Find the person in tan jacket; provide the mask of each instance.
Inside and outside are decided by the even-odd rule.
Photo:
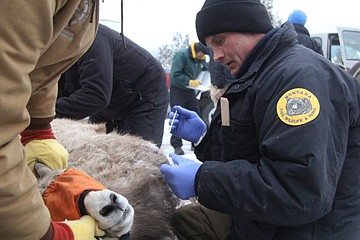
[[[98,25],[98,0],[15,1],[4,0],[0,9],[1,38],[0,43],[0,85],[0,215],[0,238],[9,240],[16,239],[28,240],[41,239],[79,239],[80,234],[87,239],[94,239],[95,229],[95,220],[88,216],[72,222],[54,222],[50,220],[50,215],[37,188],[33,167],[36,161],[44,163],[52,169],[62,169],[67,167],[67,152],[56,140],[52,132],[50,123],[53,118],[57,91],[57,82],[61,74],[73,64],[91,45],[96,33]]]

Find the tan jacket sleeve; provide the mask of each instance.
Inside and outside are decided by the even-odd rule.
[[[19,139],[19,134],[29,125],[30,116],[40,118],[53,116],[56,96],[56,82],[61,74],[86,51],[91,44],[95,36],[98,22],[98,11],[96,7],[93,23],[90,22],[93,1],[85,0],[19,1],[5,0],[1,2],[0,15],[1,38],[0,45],[0,134],[0,235],[4,240],[21,239],[25,240],[40,239],[48,229],[50,222],[50,215],[36,187],[36,179],[27,167],[23,147]]]

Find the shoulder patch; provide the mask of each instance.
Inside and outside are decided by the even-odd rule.
[[[277,114],[281,121],[288,125],[295,126],[302,125],[307,123],[315,119],[318,115],[320,111],[320,105],[318,100],[316,96],[311,92],[305,89],[301,88],[295,88],[288,91],[284,94],[281,97],[278,101],[277,106]]]
[[[75,11],[69,23],[70,25],[74,25],[80,22],[82,23],[83,22],[91,15],[92,5],[95,4],[95,1],[90,2],[90,0],[84,0],[80,2],[78,7]]]

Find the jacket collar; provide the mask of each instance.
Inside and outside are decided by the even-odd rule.
[[[298,34],[299,33],[304,34],[310,36],[309,32],[308,31],[304,26],[296,24],[292,25],[294,26],[294,28]]]
[[[250,53],[248,57],[245,60],[238,72],[235,76],[236,81],[244,81],[254,74],[259,71],[260,67],[263,66],[266,61],[279,50],[289,45],[297,43],[296,37],[297,35],[291,22],[286,22],[279,28],[275,28],[268,32],[259,42]]]

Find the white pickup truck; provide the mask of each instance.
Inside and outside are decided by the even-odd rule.
[[[334,63],[344,68],[348,71],[356,64],[360,61],[360,29],[352,28],[338,27],[336,32],[332,33],[328,33],[312,34],[311,35],[322,47],[323,52],[325,57]]]

